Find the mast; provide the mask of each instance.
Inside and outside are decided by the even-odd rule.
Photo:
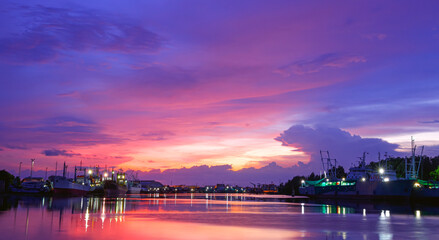
[[[422,146],[421,150],[421,154],[419,164],[416,172],[416,176],[419,177],[419,172],[423,158],[423,156],[424,146]]]
[[[65,179],[66,175],[67,166],[64,160],[63,171],[63,176]]]
[[[381,156],[379,151],[378,153],[378,158],[379,168],[381,168]]]
[[[31,165],[30,178],[32,178],[33,168],[33,164],[34,166],[35,159],[31,159]]]
[[[414,140],[412,135],[412,142],[411,140],[412,144],[411,143],[412,147],[412,155],[411,170],[411,174],[412,172],[411,177],[414,179],[416,179],[415,170],[416,169],[415,166],[415,157],[416,147],[418,146],[414,145]]]
[[[329,177],[329,178],[334,179],[336,178],[336,173],[337,161],[336,159],[332,159],[331,160],[329,151],[321,151],[320,149],[320,155],[325,177],[326,179],[328,176],[326,175],[328,172]],[[326,153],[326,157],[324,157],[323,153]],[[325,163],[326,160],[326,165]]]
[[[388,156],[386,151],[384,155],[385,157],[385,168],[386,172],[388,168],[387,164],[388,160]]]
[[[19,163],[19,167],[18,176],[20,180],[21,178],[21,168],[22,162]]]

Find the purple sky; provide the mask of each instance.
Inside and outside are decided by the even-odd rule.
[[[28,168],[30,158],[36,158],[36,170],[55,169],[55,162],[66,161],[71,167],[82,160],[87,165],[113,166],[140,171],[141,178],[153,178],[167,183],[206,184],[217,183],[278,182],[321,169],[317,155],[320,150],[328,150],[347,168],[365,151],[370,152],[369,160],[375,160],[378,151],[396,155],[404,155],[412,135],[419,145],[426,145],[425,153],[432,156],[439,153],[439,1],[164,1],[154,1],[5,1],[0,11],[0,168],[16,173],[20,160]]]

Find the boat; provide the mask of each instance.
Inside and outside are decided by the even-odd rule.
[[[437,201],[439,198],[439,182],[437,181],[430,181],[420,180],[418,179],[414,185],[414,186],[412,194],[412,198],[416,200],[432,200]]]
[[[10,191],[14,193],[33,194],[46,194],[51,192],[52,191],[52,187],[50,183],[50,182],[44,180],[43,178],[39,177],[27,177],[22,180],[19,186],[12,186],[10,187]]]
[[[73,179],[67,179],[66,177],[60,176],[51,176],[49,178],[53,185],[54,193],[54,194],[58,195],[81,196],[85,195],[89,192],[91,188],[90,185],[83,183],[78,183],[73,181]]]
[[[321,150],[321,158],[324,167],[325,165],[325,159],[329,176],[316,181],[307,181],[303,180],[299,190],[300,194],[312,197],[323,198],[340,198],[363,199],[396,199],[401,200],[410,198],[415,181],[413,177],[408,177],[400,179],[396,177],[396,172],[382,168],[377,171],[367,167],[365,159],[366,159],[366,153],[364,153],[358,166],[350,168],[346,178],[338,179],[335,175],[336,163],[335,159],[331,159],[327,151],[327,158],[323,157]]]
[[[91,189],[90,184],[84,181],[82,182],[77,182],[76,171],[76,167],[75,170],[75,174],[74,179],[67,179],[66,176],[67,166],[64,161],[63,172],[63,176],[50,176],[49,179],[52,183],[53,184],[54,194],[59,195],[64,195],[71,196],[73,195],[78,196],[82,196],[88,193]]]
[[[135,181],[128,181],[128,192],[126,193],[133,194],[139,194],[141,192],[142,188],[142,187],[140,183],[141,182]]]
[[[43,178],[39,177],[32,177],[33,167],[35,160],[36,159],[31,159],[31,163],[30,176],[25,178],[21,181],[17,182],[17,183],[12,185],[9,190],[13,193],[34,194],[46,194],[51,192],[52,190],[52,186],[50,182],[49,181],[45,181]],[[21,163],[20,161],[19,171],[20,173],[21,169]]]
[[[111,196],[109,197],[116,196],[124,195],[126,194],[128,190],[127,186],[119,184],[115,181],[111,180],[108,180],[104,181],[104,192],[106,196]]]
[[[103,182],[103,186],[104,192],[106,196],[117,196],[124,195],[128,192],[127,181],[125,175],[125,173],[121,172],[116,173],[116,177],[114,179],[114,170],[112,174],[111,180],[106,180]]]

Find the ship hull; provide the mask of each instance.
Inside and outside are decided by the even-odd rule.
[[[90,190],[90,186],[77,183],[71,182],[66,179],[57,179],[53,182],[54,194],[59,195],[68,195],[77,196],[86,195]]]
[[[132,194],[139,194],[141,192],[142,188],[140,187],[138,188],[134,187],[130,187],[129,186],[128,191],[127,193]]]
[[[356,182],[356,185],[348,186],[312,186],[304,187],[299,189],[300,194],[305,195],[310,197],[321,198],[333,198],[356,199],[390,199],[397,200],[410,199],[412,191],[414,182],[413,180],[396,180],[394,181],[385,182],[377,181],[366,181],[364,182],[360,181]]]
[[[128,189],[126,186],[120,185],[113,181],[106,181],[104,184],[104,192],[106,196],[117,196],[124,195],[127,193]]]
[[[78,189],[62,188],[54,188],[54,194],[57,195],[61,195],[78,196],[82,196],[87,194],[89,192],[87,191]]]
[[[412,196],[414,199],[421,200],[438,200],[439,198],[439,189],[437,188],[414,188]]]

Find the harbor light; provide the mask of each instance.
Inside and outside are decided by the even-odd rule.
[[[104,174],[105,179],[106,178],[108,177],[108,173],[106,171]]]
[[[367,179],[363,177],[362,179],[361,177],[361,181],[365,182],[366,180]]]
[[[89,176],[90,175],[94,172],[90,169],[88,171]]]
[[[380,168],[379,171],[380,174],[384,174],[385,170],[382,168]]]

